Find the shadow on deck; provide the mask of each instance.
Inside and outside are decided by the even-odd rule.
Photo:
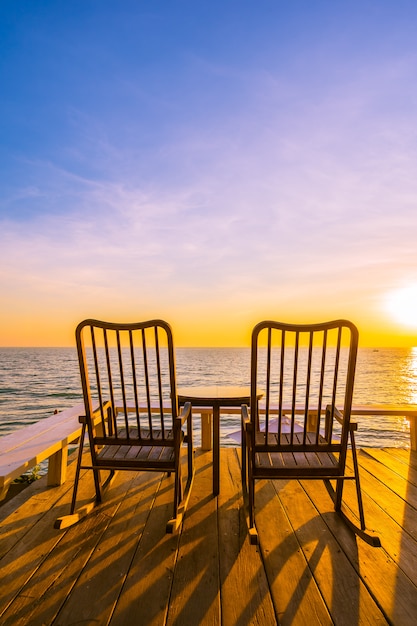
[[[54,519],[69,511],[74,463],[69,467],[69,479],[62,487],[48,488],[40,480],[0,508],[0,562],[2,582],[0,593],[0,621],[1,625],[72,624],[126,625],[131,624],[215,624],[232,625],[265,624],[367,624],[390,623],[400,626],[417,623],[417,453],[396,449],[365,449],[359,455],[367,525],[381,537],[382,547],[374,549],[353,535],[333,511],[331,501],[322,482],[259,481],[256,499],[260,547],[250,546],[242,506],[239,458],[237,449],[221,448],[221,492],[217,499],[211,496],[211,458],[209,453],[196,453],[197,471],[187,514],[182,529],[172,536],[164,533],[172,508],[172,479],[159,474],[119,472],[102,505],[80,523],[66,530],[54,530]],[[89,474],[81,479],[80,490],[84,495],[93,493]],[[347,502],[355,503],[355,495],[345,486]]]

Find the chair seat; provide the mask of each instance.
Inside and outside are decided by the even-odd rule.
[[[277,451],[282,452],[286,449],[297,450],[298,447],[301,452],[304,449],[309,451],[313,450],[320,453],[325,451],[336,452],[341,449],[340,440],[335,438],[330,442],[321,434],[319,434],[316,441],[316,433],[308,432],[305,433],[305,440],[304,433],[294,432],[291,439],[291,433],[285,432],[281,432],[280,436],[275,432],[268,432],[267,437],[264,431],[257,431],[255,434],[255,448],[261,449],[267,447],[269,451]]]
[[[166,430],[164,434],[159,430],[153,430],[152,433],[148,430],[141,430],[139,438],[137,429],[131,429],[128,438],[125,429],[121,429],[117,436],[96,439],[96,443],[103,446],[97,456],[97,461],[98,465],[119,464],[136,466],[142,462],[146,464],[151,463],[160,466],[169,467],[175,463],[175,451],[173,434],[173,430]],[[183,440],[183,434],[181,430],[181,436]]]
[[[154,445],[154,444],[173,447],[174,443],[173,429],[166,429],[163,433],[161,429],[154,428],[152,432],[148,429],[141,429],[140,434],[137,428],[134,428],[130,428],[128,434],[125,428],[118,429],[117,435],[108,435],[105,437],[98,436],[94,438],[95,444],[100,445]]]
[[[256,451],[257,447],[264,447],[266,438],[264,432],[257,432],[255,438],[255,463],[253,471],[257,474],[269,469],[275,473],[278,472],[288,476],[304,474],[321,475],[336,475],[340,473],[339,460],[338,454],[328,451],[309,451],[316,438],[315,433],[306,433],[306,443],[303,442],[303,435],[295,432],[291,443],[291,433],[281,433],[280,437],[275,433],[268,433],[267,441],[270,451]],[[318,445],[327,446],[327,441],[319,434]],[[284,446],[291,446],[291,451],[286,451]],[[299,447],[300,451],[295,450]]]
[[[289,475],[296,475],[301,478],[300,471],[306,472],[301,477],[308,477],[308,474],[315,475],[340,475],[338,458],[334,454],[330,453],[298,452],[294,453],[288,452],[261,452],[255,454],[255,464],[253,468],[254,475],[259,470],[270,469],[277,473],[282,469],[282,474]]]

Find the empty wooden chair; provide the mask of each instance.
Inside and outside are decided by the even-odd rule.
[[[57,520],[55,526],[60,528],[76,522],[92,508],[93,504],[83,507],[76,513],[77,488],[81,469],[89,469],[93,471],[95,488],[95,502],[101,502],[103,488],[108,485],[116,470],[142,470],[172,473],[174,482],[173,518],[167,523],[167,532],[172,532],[180,524],[187,504],[194,475],[191,404],[187,403],[179,413],[176,382],[174,348],[171,328],[165,321],[157,320],[127,324],[117,324],[88,319],[79,324],[76,330],[76,339],[85,409],[85,414],[79,418],[83,426],[70,515]],[[182,452],[184,442],[187,446],[188,473],[185,488],[182,476]],[[84,433],[88,433],[89,451],[84,453]],[[101,479],[104,471],[107,478]]]
[[[248,510],[248,521],[252,544],[257,542],[254,510],[255,504],[255,481],[259,479],[323,479],[333,500],[335,508],[352,528],[371,544],[379,546],[379,540],[365,532],[365,524],[354,435],[357,425],[350,420],[358,343],[358,330],[350,321],[338,320],[325,323],[306,325],[295,325],[271,321],[260,322],[253,328],[251,350],[251,406],[242,405],[242,478]],[[355,480],[358,508],[359,526],[342,511],[342,495],[344,482],[347,478]],[[352,451],[353,472],[347,472],[346,462],[348,443]],[[258,403],[256,395],[259,388],[265,392],[262,404]]]

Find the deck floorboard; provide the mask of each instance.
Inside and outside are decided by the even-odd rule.
[[[221,491],[217,499],[212,496],[211,453],[196,452],[196,475],[183,527],[170,536],[164,529],[172,514],[173,480],[158,473],[118,472],[101,505],[79,523],[67,529],[54,530],[54,520],[69,511],[75,463],[69,465],[67,482],[59,487],[46,487],[46,476],[0,507],[0,624],[5,625],[43,625],[66,626],[83,623],[116,626],[130,624],[167,625],[213,624],[218,626],[333,624],[340,626],[387,624],[398,626],[415,625],[417,612],[417,454],[403,449],[368,449],[359,451],[363,495],[367,525],[381,538],[381,547],[372,547],[353,534],[333,510],[330,498],[321,481],[258,481],[256,492],[256,516],[260,546],[250,546],[243,506],[238,449],[221,448]],[[354,484],[346,483],[344,498],[350,516],[356,514]],[[85,473],[80,482],[80,498],[86,500],[93,490],[90,473]]]

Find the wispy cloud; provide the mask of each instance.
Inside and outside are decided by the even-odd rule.
[[[1,202],[0,287],[8,295],[11,314],[28,302],[39,308],[58,307],[60,315],[149,309],[186,312],[188,318],[232,315],[284,308],[286,312],[356,310],[376,306],[383,293],[416,278],[415,239],[417,228],[416,130],[417,56],[408,45],[399,46],[374,35],[367,44],[371,21],[358,31],[342,14],[337,22],[342,30],[333,32],[332,19],[317,32],[294,20],[290,13],[284,15],[297,38],[283,32],[282,40],[258,38],[250,55],[243,36],[240,55],[221,46],[202,44],[192,37],[173,45],[171,58],[167,41],[161,58],[155,47],[147,61],[122,41],[108,49],[103,41],[83,44],[91,53],[79,77],[66,59],[81,60],[74,48],[57,45],[70,82],[56,96],[56,116],[44,122],[45,145],[21,141],[7,158]],[[101,61],[107,60],[108,72],[101,69]],[[391,34],[388,23],[380,34]],[[74,86],[78,97],[70,97]]]

